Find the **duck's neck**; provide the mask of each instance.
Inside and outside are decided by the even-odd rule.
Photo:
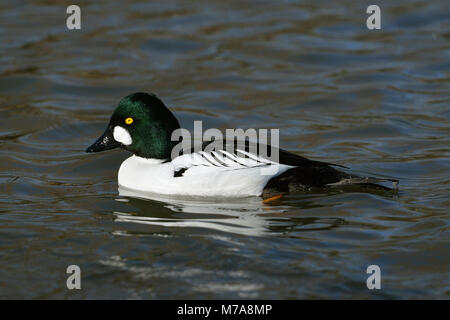
[[[171,157],[172,150],[178,142],[171,140],[171,134],[172,130],[168,130],[165,128],[154,127],[148,132],[143,132],[141,136],[145,136],[145,139],[136,139],[131,151],[137,156],[140,157],[150,159],[168,160],[172,158]]]
[[[133,152],[136,156],[142,158],[158,160],[162,161],[169,160],[171,157],[172,148],[176,145],[171,143],[166,143],[160,140],[156,140],[153,145],[148,147],[143,146],[136,148],[139,150]]]

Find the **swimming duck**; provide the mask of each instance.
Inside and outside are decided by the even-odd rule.
[[[308,190],[312,188],[330,188],[339,186],[358,185],[387,189],[376,183],[384,181],[398,182],[395,180],[356,176],[337,169],[339,165],[313,160],[276,148],[279,155],[277,163],[253,152],[248,141],[241,145],[234,143],[232,150],[226,147],[230,144],[223,143],[224,148],[211,147],[215,141],[206,141],[201,147],[175,157],[170,156],[178,141],[172,141],[172,132],[180,128],[179,123],[173,114],[156,95],[147,93],[134,93],[122,99],[112,115],[106,130],[85,152],[98,152],[118,148],[130,151],[134,154],[121,164],[118,174],[119,188],[164,195],[226,197],[260,196],[264,199],[274,199],[285,193]],[[267,170],[265,174],[261,174],[261,169],[269,169],[276,166],[276,170]]]

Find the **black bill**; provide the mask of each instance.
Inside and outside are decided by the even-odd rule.
[[[86,152],[98,152],[113,149],[119,147],[120,147],[120,143],[115,140],[114,140],[111,126],[108,126],[108,127],[102,136],[99,137],[91,146],[86,149]]]

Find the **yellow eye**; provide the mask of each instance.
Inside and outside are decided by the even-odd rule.
[[[125,123],[128,125],[132,124],[134,120],[133,118],[129,117],[125,119]]]

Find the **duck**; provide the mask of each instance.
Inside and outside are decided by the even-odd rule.
[[[395,190],[399,180],[366,176],[359,176],[346,172],[347,167],[333,163],[311,160],[304,157],[270,145],[265,145],[278,155],[277,161],[256,152],[252,146],[255,142],[245,141],[239,145],[235,140],[223,142],[212,139],[174,156],[173,151],[180,142],[172,139],[174,131],[181,129],[179,122],[174,115],[154,93],[135,92],[121,99],[112,115],[105,131],[93,144],[86,149],[87,153],[99,152],[119,148],[129,151],[133,154],[121,164],[118,173],[118,189],[168,196],[207,197],[260,197],[265,201],[278,199],[288,193],[309,191],[315,189],[341,188],[347,186],[356,186],[387,190]],[[386,187],[379,183],[388,181],[393,183],[393,188]]]

